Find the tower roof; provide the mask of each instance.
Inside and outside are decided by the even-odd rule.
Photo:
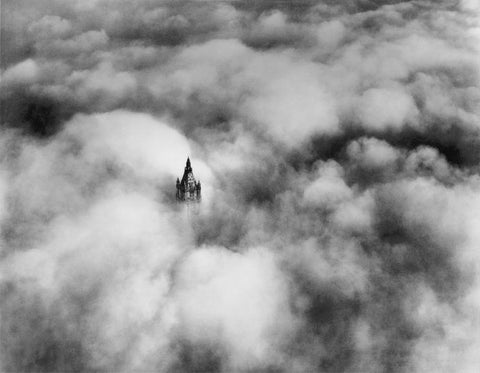
[[[195,184],[195,179],[193,175],[193,171],[189,157],[187,159],[185,168],[183,176],[181,182],[182,184],[190,182],[194,182]]]

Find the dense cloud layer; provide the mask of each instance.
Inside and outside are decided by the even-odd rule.
[[[7,372],[151,372],[476,372],[480,364],[480,75],[480,4],[475,0],[454,1],[255,1],[61,0],[6,0],[2,4],[0,171],[0,367]],[[181,175],[187,154],[202,185],[203,201],[197,210],[188,212],[174,201],[175,178]]]

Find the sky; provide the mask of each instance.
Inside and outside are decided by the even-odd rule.
[[[380,373],[479,372],[480,333],[480,1],[316,0],[191,0],[3,0],[1,6],[0,106],[0,370],[4,372],[203,372]],[[189,155],[195,177],[202,182],[202,202],[193,210],[175,201],[175,179],[181,176]]]

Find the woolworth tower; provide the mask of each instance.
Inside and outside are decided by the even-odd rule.
[[[201,186],[200,181],[197,182],[193,174],[193,170],[191,166],[190,158],[187,158],[186,166],[185,167],[183,176],[181,182],[177,177],[176,186],[176,197],[177,201],[182,202],[199,202],[201,199]]]

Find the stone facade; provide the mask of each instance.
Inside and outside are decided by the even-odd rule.
[[[182,202],[199,202],[201,199],[201,186],[200,181],[197,182],[194,177],[189,157],[187,160],[183,176],[181,182],[177,177],[176,186],[176,197],[177,201]]]

